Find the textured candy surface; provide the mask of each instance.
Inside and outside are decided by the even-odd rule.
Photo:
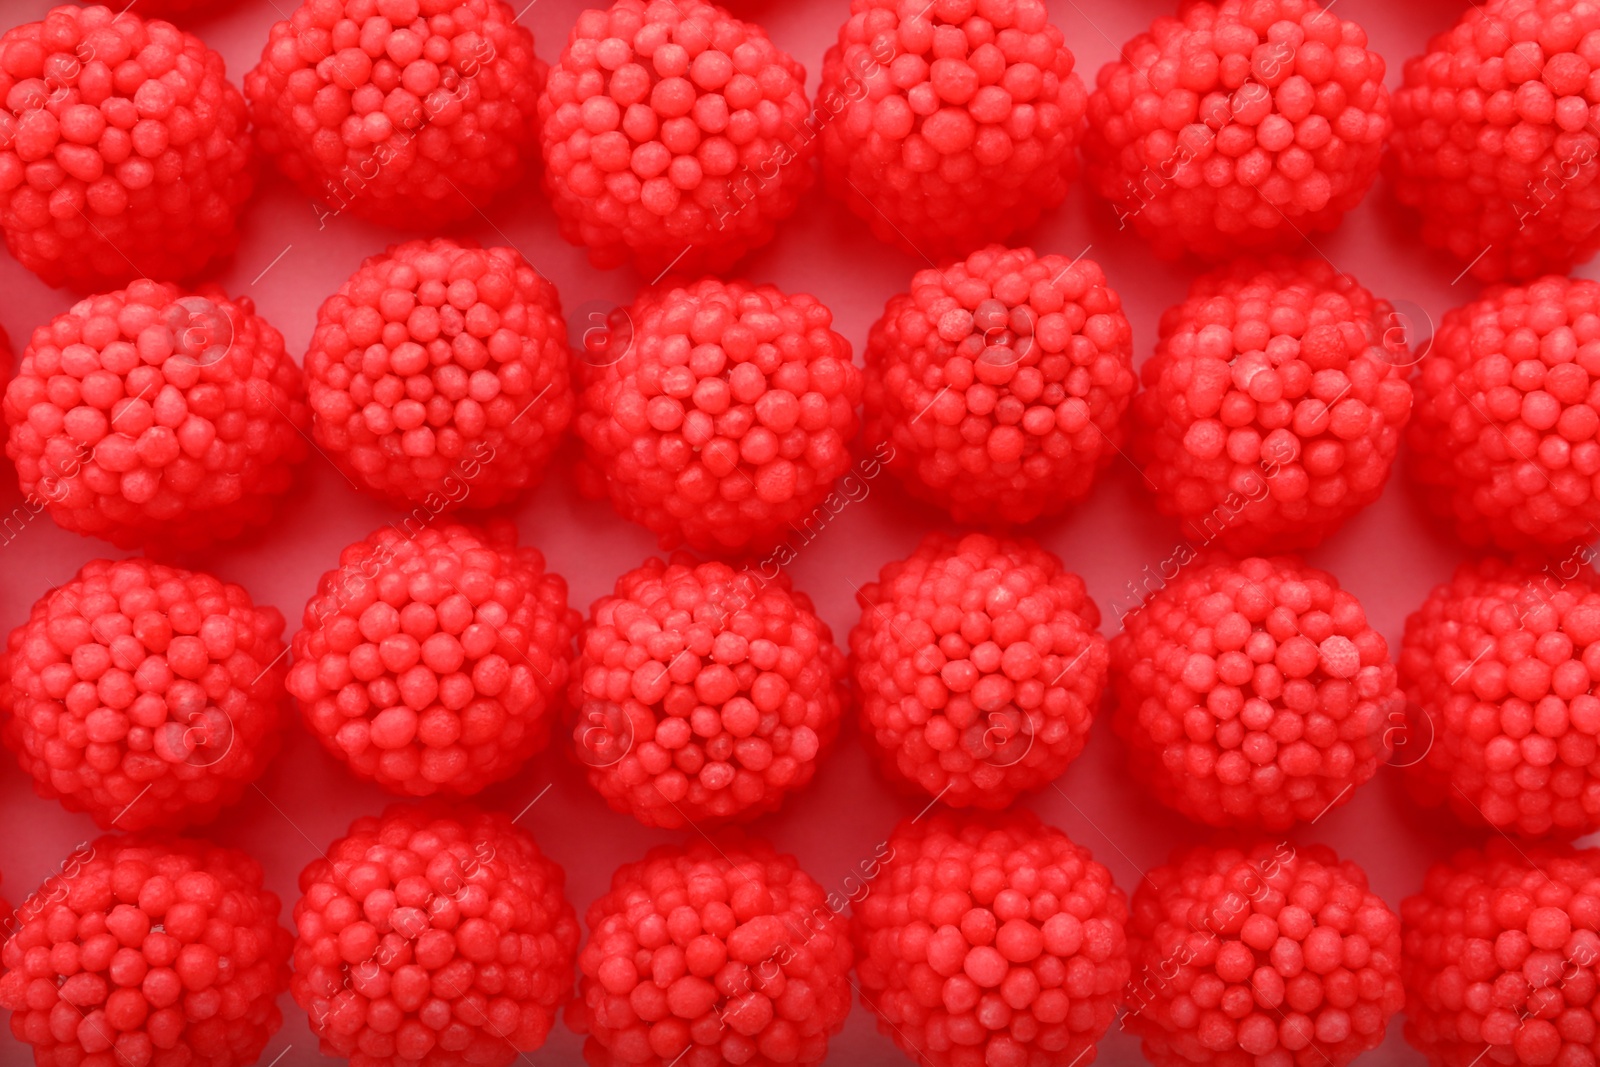
[[[1141,1038],[1144,1055],[1156,1067],[1265,1067],[1343,1067],[1382,1043],[1388,1023],[1406,1000],[1401,977],[1401,921],[1380,896],[1370,891],[1365,871],[1325,847],[1262,842],[1247,848],[1182,848],[1168,864],[1146,873],[1134,895],[1128,933],[1134,969],[1123,1025]]]
[[[1101,615],[1079,576],[1064,570],[1059,560],[1033,541],[969,533],[958,540],[938,532],[928,534],[911,557],[885,565],[877,581],[860,589],[861,619],[850,634],[851,664],[863,740],[891,780],[909,785],[953,807],[1005,808],[1022,792],[1053,782],[1082,751],[1107,678],[1108,648],[1098,629]]]
[[[0,734],[42,797],[59,799],[71,810],[88,812],[103,829],[174,829],[211,820],[259,776],[279,749],[284,692],[283,617],[276,608],[255,606],[244,589],[204,574],[136,559],[113,562],[98,559],[35,604],[28,620],[11,632],[0,668]]]
[[[787,295],[770,286],[707,278],[686,286],[645,290],[627,311],[626,342],[612,346],[604,366],[586,366],[575,427],[585,447],[579,483],[591,496],[608,496],[619,513],[656,533],[665,549],[685,544],[702,551],[732,553],[768,547],[810,516],[850,464],[849,445],[857,433],[862,384],[847,340],[832,329],[832,313],[811,295]]]
[[[991,246],[942,270],[918,271],[908,292],[893,297],[871,331],[866,352],[865,402],[867,439],[892,445],[891,466],[914,494],[948,509],[957,521],[967,523],[1025,523],[1086,496],[1097,473],[1114,459],[1122,434],[1119,423],[1135,387],[1131,333],[1119,297],[1096,262]]]
[[[1600,472],[1600,384],[1592,372],[1600,330],[1600,282],[1549,276],[1523,286],[1490,286],[1479,299],[1447,313],[1433,339],[1429,357],[1418,366],[1416,412],[1408,431],[1409,471],[1426,506],[1471,545],[1550,550],[1595,541],[1600,514],[1596,477]]]
[[[546,746],[555,713],[553,703],[568,680],[572,639],[581,617],[567,606],[566,580],[546,570],[543,555],[532,547],[518,547],[510,519],[480,527],[450,523],[417,527],[386,526],[343,550],[338,567],[324,574],[295,635],[287,689],[298,701],[306,725],[328,751],[360,776],[404,795],[471,794],[515,774],[528,757]]]
[[[1135,399],[1134,457],[1154,491],[1158,510],[1181,521],[1185,535],[1203,544],[1216,542],[1238,552],[1303,549],[1315,545],[1347,519],[1376,500],[1386,483],[1413,400],[1407,371],[1413,360],[1395,311],[1320,258],[1235,264],[1195,278],[1187,298],[1163,314],[1155,355],[1141,367],[1145,390]]]
[[[789,857],[759,839],[732,836],[715,843],[702,839],[655,848],[641,862],[626,864],[613,874],[610,891],[591,905],[586,916],[591,933],[579,957],[579,996],[566,1013],[569,1027],[587,1036],[583,1055],[590,1067],[769,1067],[822,1065],[830,1038],[839,1032],[850,1009],[852,951],[842,898],[827,893]]]
[[[751,818],[776,809],[787,794],[805,786],[814,774],[819,755],[838,733],[845,659],[806,595],[791,588],[787,578],[678,555],[668,562],[653,558],[618,579],[613,594],[596,600],[583,632],[569,700],[577,715],[573,732],[578,758],[588,766],[588,779],[616,811],[630,813],[646,825],[673,827]]]
[[[564,896],[565,873],[506,814],[480,812],[468,807],[394,805],[378,817],[363,817],[300,874],[290,992],[309,1018],[324,1055],[346,1059],[354,1067],[507,1067],[543,1045],[561,1005],[570,997],[579,930],[575,912]]]
[[[489,508],[509,500],[541,477],[574,408],[565,327],[556,290],[513,248],[482,249],[440,238],[403,243],[369,259],[321,308],[305,364],[314,438],[345,472],[367,490],[400,503],[423,504],[436,512],[457,507]]]
[[[877,237],[935,261],[958,256],[1032,226],[1044,211],[1061,204],[1076,170],[1075,149],[1082,136],[1087,96],[1061,31],[1049,22],[1045,0],[940,0],[851,0],[850,15],[824,59],[818,102],[824,174],[830,191],[870,225]]]
[[[702,0],[619,0],[607,9],[583,11],[540,99],[545,186],[566,239],[588,249],[592,263],[604,269],[632,261],[643,276],[655,279],[671,268],[689,275],[725,271],[747,252],[771,240],[776,224],[794,213],[812,181],[815,113],[807,103],[802,65],[774,46],[762,29]]]
[[[1292,557],[1210,558],[1185,565],[1173,580],[1124,617],[1124,631],[1111,641],[1112,676],[1118,699],[1115,727],[1128,746],[1132,770],[1162,801],[1192,819],[1209,825],[1281,831],[1349,801],[1354,789],[1373,776],[1404,706],[1383,636],[1370,626],[1360,603],[1331,576]]]
[[[279,924],[279,898],[264,887],[261,865],[241,851],[198,840],[117,835],[81,845],[19,908],[0,953],[0,1006],[10,1010],[11,1035],[32,1048],[36,1067],[123,1065],[234,1067],[256,1063],[283,1020],[275,1001],[288,983],[289,932]]]
[[[0,225],[13,256],[51,285],[94,291],[113,288],[144,276],[166,280],[189,279],[237,247],[239,213],[254,186],[255,163],[243,96],[224,77],[224,60],[196,37],[160,20],[148,20],[117,7],[65,5],[52,10],[43,20],[11,28],[0,41]]]
[[[300,370],[285,352],[282,335],[257,315],[249,298],[234,300],[209,284],[189,294],[175,285],[139,279],[123,290],[85,299],[36,330],[0,406],[9,429],[6,453],[16,465],[23,495],[41,502],[61,527],[129,548],[193,550],[226,540],[266,523],[293,481],[294,467],[306,454],[303,426],[308,422]]]
[[[494,198],[518,185],[537,159],[537,102],[548,68],[535,54],[532,33],[515,21],[515,11],[503,0],[307,0],[272,28],[259,64],[245,76],[245,88],[261,148],[286,176],[327,207],[322,219],[348,211],[374,222],[413,229],[435,229],[476,217]]]
[[[881,851],[876,873],[863,888],[851,923],[864,1002],[878,1016],[879,1028],[909,1056],[929,1067],[1030,1067],[1041,1064],[1087,1064],[1095,1061],[1095,1045],[1112,1023],[1130,971],[1125,929],[1129,904],[1107,870],[1083,848],[1024,810],[1004,814],[938,813],[900,823]]]
[[[1248,250],[1288,249],[1337,226],[1344,213],[1357,205],[1375,178],[1391,124],[1384,58],[1368,49],[1365,30],[1310,0],[1194,0],[1175,17],[1163,15],[1122,49],[1123,59],[1104,65],[1089,100],[1085,151],[1089,184],[1112,205],[1121,227],[1130,222],[1161,256],[1193,255],[1220,260]]]

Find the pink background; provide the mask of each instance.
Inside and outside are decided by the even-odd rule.
[[[363,259],[402,236],[341,215],[319,231],[314,205],[272,176],[247,211],[242,249],[218,280],[232,293],[250,297],[301,358],[320,305]],[[378,811],[391,799],[375,787],[357,783],[305,733],[294,714],[286,749],[248,798],[210,830],[258,856],[289,914],[299,871],[359,815]],[[266,535],[188,561],[248,588],[258,602],[275,604],[294,624],[321,573],[335,565],[340,548],[397,516],[391,509],[357,494],[326,460],[312,455],[297,492]],[[886,299],[907,286],[921,259],[877,244],[848,212],[814,191],[772,244],[746,261],[748,277],[816,294],[835,311],[837,328],[859,349]],[[569,895],[581,915],[617,866],[683,834],[650,831],[608,810],[557,746],[481,799],[514,815],[551,786],[520,822],[567,871]],[[1124,889],[1199,830],[1155,805],[1122,775],[1122,754],[1103,715],[1086,752],[1056,785],[1025,801],[1108,864]],[[895,794],[874,775],[851,727],[806,792],[756,826],[833,891],[920,802]],[[1397,479],[1382,499],[1309,557],[1362,598],[1374,623],[1394,643],[1409,613],[1464,555],[1460,546],[1425,523]],[[1112,630],[1129,582],[1158,565],[1181,539],[1177,529],[1154,513],[1129,462],[1117,461],[1085,504],[1030,531],[1086,579]],[[943,521],[880,478],[787,567],[842,642],[857,613],[852,591]],[[1323,842],[1365,865],[1377,890],[1394,905],[1419,886],[1425,865],[1471,835],[1405,800],[1396,770],[1385,768],[1346,805],[1292,834],[1294,842]],[[582,610],[656,548],[653,538],[573,490],[570,442],[548,481],[513,510],[523,539],[542,548]],[[1451,283],[1460,268],[1419,248],[1411,224],[1395,215],[1382,182],[1336,235],[1316,241],[1330,261],[1417,318],[1423,335],[1444,310],[1475,295],[1474,282]],[[1128,307],[1139,362],[1149,356],[1160,310],[1181,298],[1194,269],[1161,264],[1078,186],[1066,205],[1017,242],[1075,257],[1089,245]],[[628,270],[600,273],[561,238],[535,181],[486,210],[490,222],[464,231],[486,244],[512,244],[558,285],[571,323],[628,300],[644,280]],[[0,759],[0,892],[16,904],[95,831],[90,820],[38,799],[11,759]],[[0,626],[16,626],[37,597],[92,558],[117,554],[110,546],[62,532],[43,514],[0,548]],[[1048,0],[1088,82],[1116,48],[1173,6],[1167,0]],[[1402,62],[1465,9],[1458,0],[1342,0],[1337,12],[1364,24],[1395,85]],[[805,63],[813,91],[822,55],[849,9],[845,0],[737,0],[729,6],[764,25],[778,44]],[[224,57],[236,84],[258,57],[271,24],[291,10],[292,0],[218,0],[228,11],[190,23]],[[0,319],[19,350],[33,330],[72,302],[0,255]],[[834,1064],[893,1065],[906,1062],[858,1004],[828,1060]],[[583,0],[534,0],[521,15],[545,59],[555,59]],[[321,1061],[303,1014],[284,994],[285,1023],[260,1062],[292,1067]],[[580,1064],[579,1038],[559,1026],[547,1046],[525,1058],[538,1066]],[[1421,1063],[1400,1037],[1398,1019],[1385,1045],[1362,1061],[1371,1066]],[[43,16],[50,0],[0,0],[0,22],[7,26]],[[1134,1041],[1114,1031],[1100,1047],[1100,1063],[1142,1063]],[[0,1067],[29,1062],[25,1049],[0,1033]],[[8,467],[0,494],[0,516],[21,502]]]

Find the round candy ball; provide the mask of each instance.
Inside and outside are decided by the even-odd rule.
[[[243,852],[201,840],[115,835],[80,845],[19,909],[13,920],[14,933],[0,948],[0,1006],[9,1010],[11,1035],[31,1047],[37,1065],[183,1064],[192,1067],[228,1067],[257,1063],[283,1019],[275,1001],[287,985],[291,936],[279,923],[279,897],[263,887],[262,866]]]
[[[1007,808],[1022,792],[1052,783],[1082,751],[1107,678],[1108,644],[1098,632],[1100,613],[1080,576],[1064,570],[1060,561],[1033,541],[969,533],[958,540],[938,532],[927,535],[910,557],[885,564],[878,579],[859,590],[862,615],[850,635],[851,667],[863,740],[888,777],[954,807]]]
[[[1595,1054],[1596,1030],[1594,994],[1600,957],[1600,850],[1514,844],[1491,835],[1482,851],[1466,850],[1430,867],[1420,892],[1402,901],[1406,1041],[1424,1054],[1430,1067],[1463,1067],[1474,1059],[1494,1065],[1564,1065],[1588,1062]]]
[[[305,0],[289,17],[274,24],[258,65],[244,79],[261,150],[311,198],[326,205],[319,214],[321,223],[346,212],[383,225],[433,230],[478,217],[495,197],[517,186],[537,160],[537,101],[548,67],[535,56],[532,33],[516,22],[516,11],[504,0]]]
[[[50,285],[93,291],[114,288],[141,277],[177,280],[196,276],[238,246],[238,216],[254,185],[255,162],[243,96],[224,78],[224,60],[196,37],[160,20],[147,20],[120,3],[114,7],[61,5],[40,21],[14,27],[0,37],[0,98],[7,102],[0,119],[0,225],[12,255]]]
[[[1021,810],[1007,814],[939,813],[901,823],[880,850],[875,872],[856,899],[852,928],[864,1001],[878,1017],[879,1029],[919,1063],[934,1067],[1027,1067],[1034,1064],[1090,1064],[1096,1059],[1094,1046],[1110,1027],[1130,973],[1126,939],[1127,900],[1105,867],[1063,833]]]
[[[1261,842],[1247,847],[1196,847],[1179,850],[1168,864],[1147,872],[1134,894],[1128,933],[1133,969],[1123,1026],[1141,1038],[1144,1057],[1156,1067],[1273,1065],[1343,1067],[1382,1043],[1388,1023],[1403,1004],[1400,919],[1370,887],[1364,870],[1324,846]]]
[[[1589,116],[1600,100],[1600,87],[1591,83],[1591,64],[1597,60],[1590,36],[1600,29],[1600,11],[1575,0],[1491,0],[1464,10],[1455,26],[1431,39],[1425,53],[1404,63],[1404,84],[1394,95],[1394,131],[1385,168],[1398,201],[1420,213],[1422,242],[1454,256],[1466,272],[1483,281],[1535,278],[1544,273],[1566,273],[1600,249],[1600,184],[1595,183],[1600,137]]]
[[[762,29],[702,0],[619,0],[607,9],[582,12],[539,100],[546,189],[566,240],[587,248],[593,265],[607,269],[631,260],[643,276],[656,279],[670,269],[689,274],[726,271],[747,252],[772,240],[776,224],[794,213],[813,180],[814,114],[805,95],[803,66],[775,46]]]
[[[1060,29],[1049,22],[1045,0],[991,3],[974,0],[851,0],[850,15],[825,57],[818,99],[824,174],[829,190],[885,240],[932,261],[958,256],[1026,229],[1064,200],[1076,167],[1075,149],[1082,136],[1087,95]]]
[[[1391,120],[1383,57],[1368,49],[1365,30],[1310,0],[1200,0],[1185,4],[1177,17],[1162,15],[1100,70],[1088,107],[1089,131],[1084,145],[1090,185],[1112,205],[1121,228],[1131,223],[1160,256],[1226,259],[1243,251],[1293,248],[1312,235],[1331,230],[1358,204],[1376,176]]]
[[[1351,516],[1375,501],[1386,484],[1413,401],[1408,375],[1413,358],[1400,340],[1392,307],[1319,258],[1235,264],[1195,278],[1186,300],[1163,313],[1155,355],[1141,368],[1145,388],[1135,401],[1134,455],[1162,513],[1180,520],[1187,536],[1203,544],[1217,542],[1236,552],[1301,549],[1316,545]]]
[[[509,519],[488,525],[386,526],[343,550],[338,567],[323,574],[292,643],[294,663],[285,684],[298,703],[308,729],[357,775],[403,795],[472,794],[509,777],[548,742],[557,696],[566,684],[579,614],[568,608],[566,580],[547,571],[540,551],[518,545]]]
[[[1277,833],[1350,800],[1354,789],[1374,776],[1404,702],[1383,636],[1370,626],[1360,602],[1331,576],[1292,557],[1194,560],[1180,557],[1177,576],[1123,617],[1123,632],[1111,641],[1111,672],[1118,700],[1115,727],[1128,746],[1132,771],[1164,803],[1195,821],[1218,827],[1248,827]]]
[[[1418,366],[1416,412],[1407,435],[1411,475],[1427,508],[1472,545],[1553,551],[1596,540],[1600,515],[1595,479],[1600,470],[1600,385],[1589,370],[1589,348],[1600,336],[1600,282],[1549,276],[1523,286],[1489,286],[1478,299],[1448,312],[1434,335],[1430,355]]]
[[[41,501],[60,527],[129,548],[195,550],[225,541],[268,522],[306,452],[304,428],[308,421],[300,370],[285,351],[282,335],[257,315],[249,298],[232,299],[209,284],[189,293],[174,285],[139,279],[120,291],[87,298],[36,330],[0,406],[9,429],[6,451],[16,466],[24,496]]]
[[[845,659],[806,595],[792,589],[786,576],[714,562],[699,563],[681,553],[668,562],[653,558],[617,579],[614,594],[596,600],[581,636],[569,702],[576,712],[574,736],[578,758],[588,766],[589,781],[616,811],[632,814],[644,824],[671,828],[751,818],[777,809],[788,794],[810,783],[821,752],[838,733]]]
[[[850,466],[849,444],[856,434],[862,387],[849,342],[832,328],[832,312],[809,294],[788,295],[771,286],[708,278],[685,286],[646,290],[626,312],[628,342],[608,351],[606,365],[586,367],[575,427],[585,447],[579,485],[591,496],[609,496],[618,513],[656,532],[664,549],[684,544],[706,552],[742,553],[771,547],[814,513]]]
[[[349,1060],[354,1067],[507,1067],[544,1044],[560,1007],[570,996],[579,929],[575,912],[564,896],[565,873],[505,813],[482,813],[471,808],[394,805],[378,817],[364,816],[300,873],[290,993],[305,1012],[324,1055]]]
[[[369,259],[322,305],[305,363],[313,434],[320,448],[364,489],[404,505],[423,505],[435,514],[458,507],[489,508],[505,502],[539,480],[572,415],[574,404],[565,326],[556,289],[512,248],[483,249],[442,238],[403,243]]]
[[[88,812],[102,828],[135,831],[150,828],[174,829],[211,820],[260,776],[279,748],[284,690],[283,617],[276,608],[256,606],[243,588],[207,575],[135,558],[116,562],[96,560],[34,604],[28,620],[11,632],[0,668],[0,734],[42,797],[59,798],[69,810]]]
[[[841,897],[827,893],[789,857],[761,840],[736,836],[715,844],[703,839],[655,848],[642,861],[623,865],[612,877],[610,891],[591,904],[586,917],[591,933],[579,957],[579,993],[566,1015],[569,1028],[586,1035],[583,1058],[593,1067],[780,1067],[813,1067],[825,1061],[829,1039],[840,1031],[851,1008],[851,945]]]
[[[918,271],[908,292],[893,297],[870,334],[866,351],[865,404],[866,438],[891,445],[890,466],[913,494],[946,508],[959,523],[1025,523],[1083,499],[1097,474],[1118,454],[1121,418],[1135,388],[1130,327],[1117,294],[1095,262],[991,246],[945,268]]]

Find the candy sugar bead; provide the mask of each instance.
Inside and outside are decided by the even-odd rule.
[[[1122,49],[1122,57],[1103,66],[1088,104],[1087,173],[1091,187],[1109,202],[1122,227],[1130,222],[1161,256],[1224,259],[1245,251],[1283,250],[1336,227],[1344,214],[1358,204],[1375,178],[1391,123],[1384,59],[1368,49],[1365,30],[1310,0],[1198,0],[1184,4],[1178,17],[1164,15]]]
[[[36,330],[0,406],[9,429],[6,453],[15,463],[24,495],[40,502],[61,527],[128,547],[193,550],[225,541],[266,523],[293,482],[294,466],[307,454],[303,430],[308,420],[301,371],[285,352],[282,335],[257,315],[249,298],[234,300],[212,285],[189,293],[174,285],[139,279],[124,290],[85,299]]]
[[[908,559],[886,563],[877,581],[860,589],[861,619],[850,634],[851,665],[863,740],[888,777],[955,807],[1005,808],[1021,793],[1053,782],[1082,751],[1107,678],[1108,646],[1097,630],[1101,617],[1081,578],[1033,541],[971,534],[958,539],[932,532]]]
[[[88,812],[103,829],[178,829],[213,819],[222,807],[235,803],[276,754],[281,734],[284,672],[283,616],[273,607],[257,607],[243,589],[210,576],[137,559],[93,562],[35,603],[28,620],[11,632],[0,668],[0,733],[41,796],[59,798],[69,810]]]
[[[1128,746],[1132,771],[1164,803],[1200,823],[1280,832],[1349,801],[1355,788],[1373,777],[1404,704],[1383,636],[1370,626],[1360,603],[1331,576],[1292,557],[1199,560],[1182,559],[1177,577],[1123,616],[1124,631],[1111,642],[1112,676],[1118,698],[1115,728]]]
[[[383,225],[432,230],[477,218],[494,198],[518,185],[537,159],[537,99],[545,80],[547,65],[535,56],[533,35],[516,21],[516,11],[504,0],[307,0],[272,28],[258,65],[244,78],[261,150],[308,195],[327,206],[320,211],[322,224],[345,211]]]
[[[323,450],[362,488],[402,504],[425,504],[434,514],[454,507],[489,508],[505,502],[540,479],[574,408],[565,326],[555,288],[512,248],[483,249],[440,238],[401,244],[367,260],[322,306],[305,363],[314,437]]]
[[[578,613],[568,608],[566,581],[547,570],[540,551],[518,545],[509,519],[481,527],[444,522],[415,530],[385,527],[342,551],[338,567],[324,574],[293,639],[293,664],[286,683],[312,733],[356,774],[404,795],[471,794],[509,777],[548,742],[557,696],[566,685]]]
[[[914,494],[944,507],[962,523],[1024,523],[1083,499],[1098,472],[1117,456],[1121,418],[1136,385],[1132,364],[1131,330],[1118,297],[1096,262],[992,246],[946,268],[918,271],[908,292],[892,297],[870,335],[866,352],[865,406],[867,439],[892,445],[891,467]]]

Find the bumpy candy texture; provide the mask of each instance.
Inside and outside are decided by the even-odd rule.
[[[290,993],[307,1015],[325,1056],[344,1058],[354,1067],[508,1067],[544,1044],[560,1006],[571,996],[572,966],[580,935],[576,914],[564,896],[564,874],[507,815],[460,808],[395,806],[379,817],[363,817],[300,874]]]
[[[689,274],[725,271],[748,251],[771,240],[778,222],[793,214],[813,181],[814,121],[804,90],[804,67],[773,45],[763,30],[701,0],[619,0],[607,9],[583,11],[540,99],[546,189],[566,239],[587,248],[595,266],[614,267],[630,260],[650,279],[672,269]]]
[[[789,857],[760,840],[734,836],[715,844],[701,839],[655,848],[642,861],[622,866],[612,878],[610,891],[591,905],[586,918],[591,934],[579,957],[579,995],[566,1014],[568,1025],[587,1036],[583,1055],[590,1067],[779,1067],[814,1067],[825,1062],[829,1038],[840,1031],[850,1010],[852,950],[841,898],[828,894]]]
[[[257,1063],[283,1020],[275,1000],[287,985],[291,937],[279,922],[278,896],[264,888],[261,865],[241,851],[202,841],[160,837],[108,836],[79,847],[19,909],[10,928],[16,931],[0,948],[0,1006],[10,1010],[11,1034],[32,1048],[36,1067],[140,1065],[151,1067],[237,1067]]]
[[[0,406],[9,429],[6,452],[16,465],[23,495],[42,504],[61,527],[126,547],[193,550],[227,540],[268,521],[306,451],[303,430],[308,421],[300,370],[285,351],[282,335],[256,314],[250,299],[233,300],[209,284],[189,294],[175,285],[139,279],[124,290],[85,299],[36,330]]]
[[[1548,276],[1525,286],[1491,286],[1476,300],[1447,313],[1433,339],[1430,354],[1419,366],[1417,408],[1407,436],[1411,472],[1426,506],[1471,545],[1552,550],[1595,541],[1600,520],[1600,439],[1600,282]]]
[[[1400,677],[1410,700],[1408,734],[1428,747],[1410,767],[1416,794],[1428,804],[1447,804],[1464,821],[1528,835],[1581,835],[1600,828],[1600,699],[1592,693],[1600,673],[1600,579],[1588,568],[1507,562],[1492,557],[1461,565],[1450,581],[1437,587],[1407,622],[1399,660]]]
[[[568,680],[572,639],[581,617],[567,606],[566,580],[547,571],[540,551],[518,546],[512,523],[502,520],[484,528],[448,523],[409,531],[387,526],[342,551],[338,567],[324,574],[295,635],[287,688],[299,703],[306,725],[332,755],[346,762],[356,774],[403,795],[472,794],[515,773],[527,758],[546,746],[555,713],[553,703]]]
[[[515,11],[503,0],[306,0],[285,20],[274,24],[258,65],[244,80],[262,151],[310,196],[329,205],[323,219],[347,211],[380,224],[435,230],[474,217],[496,196],[518,185],[537,157],[537,101],[548,67],[535,56],[532,34],[515,21]]]
[[[856,904],[852,926],[864,1003],[878,1016],[880,1030],[918,1063],[931,1067],[1032,1067],[1095,1062],[1095,1045],[1110,1026],[1131,971],[1125,934],[1129,905],[1106,868],[1060,832],[1021,810],[1003,815],[942,812],[902,823],[887,841],[879,867]]]
[[[190,278],[237,247],[237,217],[254,186],[255,163],[243,96],[224,77],[224,60],[198,38],[160,20],[147,20],[119,3],[114,8],[61,6],[39,21],[12,28],[0,38],[0,223],[12,255],[51,285],[95,291],[116,287],[143,276],[172,280]]]
[[[1600,184],[1596,183],[1600,137],[1590,116],[1600,97],[1590,69],[1600,62],[1600,10],[1582,0],[1494,0],[1464,9],[1456,25],[1431,40],[1425,53],[1404,63],[1404,83],[1394,96],[1394,133],[1385,169],[1400,202],[1420,212],[1422,241],[1452,254],[1475,277],[1487,281],[1567,272],[1600,249]]]
[[[1403,700],[1383,636],[1369,625],[1361,604],[1330,575],[1291,557],[1213,558],[1184,566],[1173,580],[1123,617],[1124,629],[1111,643],[1111,668],[1118,699],[1115,727],[1128,746],[1133,771],[1161,801],[1196,821],[1219,827],[1251,827],[1276,832],[1316,818],[1373,776],[1403,712]]]
[[[871,332],[866,351],[865,405],[867,438],[892,445],[890,465],[914,494],[944,507],[961,523],[1024,523],[1084,498],[1098,472],[1117,455],[1120,419],[1135,388],[1130,327],[1117,294],[1095,262],[992,246],[944,269],[918,271],[908,292],[893,297]]]
[[[1075,149],[1082,136],[1087,97],[1060,29],[1050,23],[1045,0],[851,0],[850,15],[824,60],[818,106],[824,172],[830,191],[870,225],[880,239],[937,260],[960,255],[1023,230],[1064,200],[1076,167]]]
[[[1345,520],[1377,499],[1386,483],[1413,400],[1407,371],[1414,358],[1404,341],[1405,329],[1392,308],[1320,258],[1255,264],[1244,262],[1196,278],[1186,299],[1163,314],[1155,355],[1141,368],[1145,389],[1135,401],[1134,457],[1154,491],[1158,510],[1183,522],[1186,535],[1203,543],[1217,542],[1239,552],[1298,549],[1316,545]]]
[[[1123,59],[1102,67],[1088,105],[1087,168],[1090,185],[1112,205],[1122,226],[1130,222],[1160,255],[1174,258],[1185,253],[1218,260],[1245,250],[1286,249],[1302,243],[1306,236],[1333,229],[1362,198],[1375,177],[1391,123],[1384,59],[1368,49],[1365,30],[1309,0],[1194,0],[1175,17],[1163,15],[1122,49]]]
[[[58,797],[70,810],[87,812],[106,829],[176,828],[210,820],[261,774],[278,749],[284,692],[283,617],[275,608],[256,606],[243,589],[210,576],[137,559],[93,562],[35,604],[28,620],[11,632],[0,666],[0,734],[42,797]]]
[[[832,329],[832,313],[811,295],[786,295],[771,286],[707,278],[684,287],[645,290],[628,310],[627,342],[608,352],[606,365],[586,367],[575,427],[586,449],[579,471],[580,486],[591,496],[608,495],[619,513],[656,533],[665,549],[684,544],[703,551],[731,553],[764,548],[787,536],[817,508],[850,465],[849,444],[857,433],[862,384],[847,340]]]
[[[751,818],[776,809],[787,794],[806,785],[814,775],[819,755],[838,732],[846,660],[805,594],[792,589],[783,574],[773,578],[718,562],[699,563],[682,553],[669,562],[654,558],[618,579],[614,594],[596,600],[582,635],[570,693],[577,757],[589,767],[588,778],[616,811],[630,813],[647,825],[673,827]]]
[[[459,506],[486,508],[505,502],[539,479],[573,413],[574,403],[565,328],[556,289],[512,248],[480,249],[444,238],[404,243],[368,260],[321,308],[305,363],[314,439],[354,481],[373,493],[406,504],[426,504],[435,513]]]
[[[1245,849],[1201,847],[1180,850],[1168,864],[1148,872],[1135,892],[1128,932],[1134,971],[1123,1026],[1141,1038],[1144,1055],[1155,1067],[1343,1067],[1382,1043],[1388,1023],[1403,1003],[1400,919],[1370,887],[1364,870],[1322,846],[1261,843]]]
[[[1053,782],[1083,750],[1106,681],[1109,656],[1105,639],[1097,632],[1101,617],[1081,578],[1033,541],[971,534],[958,539],[932,532],[906,560],[890,562],[859,594],[862,616],[850,635],[851,665],[863,740],[891,780],[909,785],[953,807],[1006,808],[1021,792]]]
[[[1594,1004],[1600,948],[1600,850],[1547,846],[1517,846],[1491,836],[1483,851],[1467,850],[1430,868],[1421,892],[1404,900],[1400,910],[1404,931],[1405,1038],[1435,1067],[1553,1064],[1562,1067],[1593,1062],[1600,1050]]]

